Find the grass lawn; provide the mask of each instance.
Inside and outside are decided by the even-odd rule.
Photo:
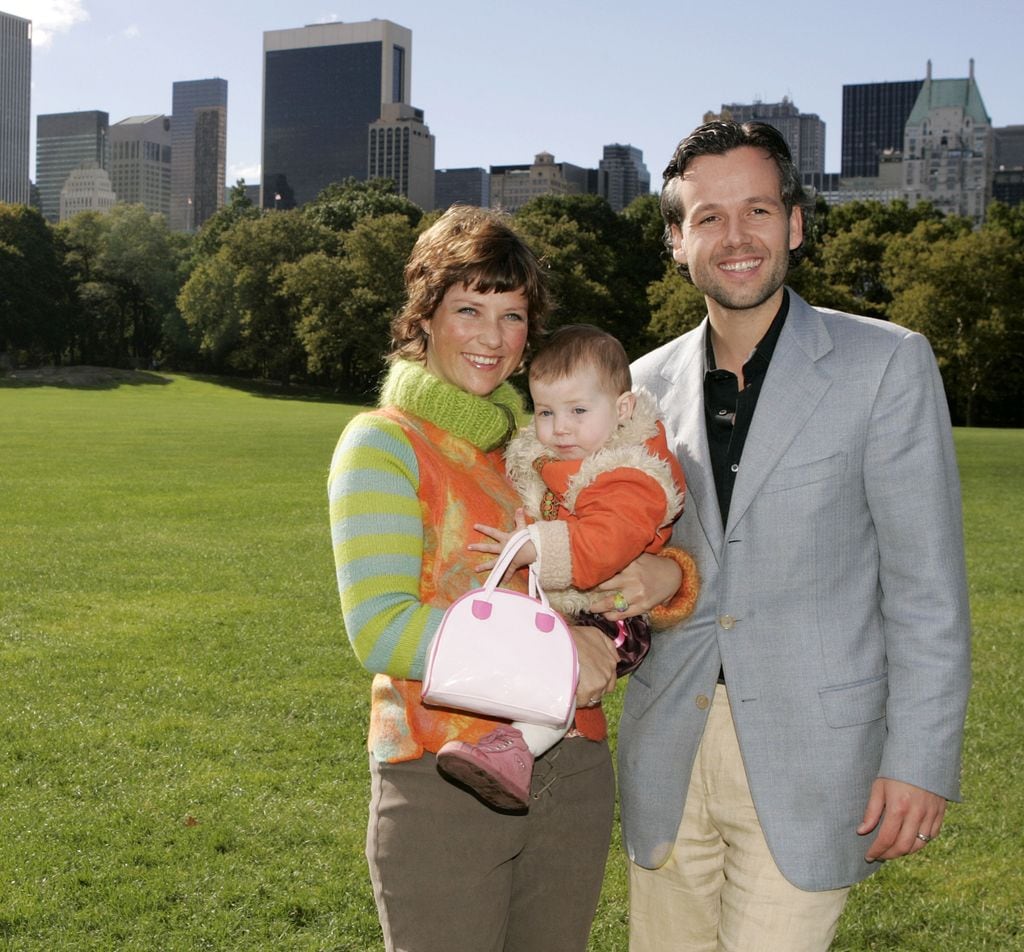
[[[322,950],[372,952],[381,948],[362,852],[368,783],[364,745],[369,679],[348,651],[338,612],[326,516],[325,476],[333,443],[355,407],[253,391],[184,377],[151,375],[151,382],[90,389],[0,385],[0,947],[7,950]],[[1021,752],[1024,484],[1024,432],[975,430],[957,432],[964,480],[975,633],[975,685],[968,722],[964,804],[952,807],[942,837],[911,860],[891,864],[855,891],[842,921],[835,949],[961,952],[1024,950],[1024,891],[1017,885],[1024,838],[1024,773]],[[626,949],[625,860],[613,850],[591,948],[619,952]]]

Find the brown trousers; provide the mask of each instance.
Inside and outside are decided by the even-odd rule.
[[[599,897],[610,839],[614,800],[614,778],[607,745],[575,737],[559,743],[535,762],[530,809],[523,815],[497,812],[438,774],[434,756],[427,754],[418,760],[382,765],[370,758],[372,790],[366,852],[387,952],[584,952]]]

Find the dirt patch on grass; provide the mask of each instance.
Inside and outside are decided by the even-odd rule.
[[[47,386],[88,389],[110,389],[125,385],[168,384],[171,380],[155,372],[81,365],[61,367],[46,367],[10,370],[0,376],[0,386]]]

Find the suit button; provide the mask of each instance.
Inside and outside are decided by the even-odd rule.
[[[697,708],[702,711],[707,709],[710,705],[710,699],[705,695],[701,694],[696,697],[695,702]]]
[[[736,619],[729,614],[723,614],[718,618],[719,625],[725,630],[729,630],[733,629],[736,623]]]

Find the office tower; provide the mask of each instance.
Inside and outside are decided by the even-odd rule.
[[[29,162],[30,144],[31,20],[0,12],[0,202],[28,204],[30,199]]]
[[[118,199],[112,187],[109,174],[94,161],[88,160],[69,173],[59,196],[59,221],[63,222],[74,215],[84,211],[95,211],[101,214],[108,213]]]
[[[1024,124],[994,128],[994,161],[996,169],[1017,169],[1024,168]]]
[[[440,210],[446,210],[454,204],[464,204],[482,207],[488,207],[490,203],[490,178],[487,170],[480,167],[437,170],[435,174],[434,208]]]
[[[173,82],[171,128],[171,186],[170,227],[176,231],[196,231],[224,203],[226,170],[227,81],[220,78]]]
[[[919,93],[924,80],[913,80],[849,85],[843,85],[842,114],[841,173],[843,178],[880,176],[880,157],[884,154],[902,153],[904,128]]]
[[[1024,204],[1024,125],[1012,125],[994,129],[994,167],[992,193],[993,200],[1012,206]]]
[[[381,107],[381,117],[369,125],[368,178],[388,178],[395,182],[396,191],[424,210],[432,210],[434,206],[434,138],[423,121],[423,111],[401,103],[384,103]]]
[[[568,163],[555,162],[553,155],[545,151],[537,154],[532,165],[490,166],[490,186],[492,206],[511,211],[517,210],[534,197],[546,195],[589,194],[592,185],[596,186],[596,179],[592,180],[591,170]]]
[[[226,169],[226,134],[225,111],[224,107],[205,107],[195,111],[193,163],[194,174],[193,205],[192,213],[194,229],[198,229],[225,203]]]
[[[377,19],[358,23],[328,23],[264,33],[262,164],[262,207],[289,208],[312,201],[326,186],[350,177],[365,181],[369,176],[370,126],[382,118],[382,105],[410,103],[412,31],[389,21]]]
[[[910,204],[928,200],[944,213],[968,217],[976,224],[982,223],[992,192],[994,150],[992,125],[974,77],[974,59],[969,61],[969,77],[957,79],[932,79],[931,61],[927,66],[927,74],[905,127],[903,154],[905,196]]]
[[[643,161],[643,154],[641,150],[630,145],[610,144],[603,147],[603,156],[599,163],[599,170],[602,174],[600,192],[616,212],[620,212],[636,198],[650,193],[650,175]]]
[[[110,126],[111,158],[109,168],[111,184],[120,202],[142,204],[149,212],[162,214],[169,219],[171,190],[171,119],[164,115],[131,116]]]
[[[37,116],[36,183],[39,193],[41,213],[49,221],[55,223],[59,220],[61,191],[70,173],[86,162],[94,162],[98,168],[105,170],[109,168],[109,115],[102,111],[77,112],[41,115]]]
[[[992,199],[1008,206],[1015,206],[1024,204],[1024,168],[1019,167],[1010,169],[997,169],[993,174]]]
[[[715,118],[731,119],[737,122],[760,121],[775,127],[782,135],[786,141],[798,170],[802,174],[823,175],[825,170],[825,147],[826,125],[817,114],[802,114],[787,96],[780,103],[722,104],[720,117],[710,113],[705,115],[705,121]]]

